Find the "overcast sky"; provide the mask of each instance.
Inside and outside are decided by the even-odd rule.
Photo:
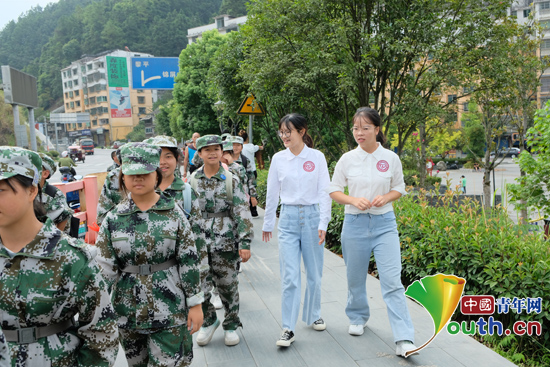
[[[2,30],[7,23],[12,20],[16,20],[21,14],[26,12],[35,6],[39,5],[43,8],[50,3],[55,3],[60,0],[0,0],[0,30]]]

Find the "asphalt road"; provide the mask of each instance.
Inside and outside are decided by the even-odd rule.
[[[112,162],[111,155],[112,149],[95,149],[94,155],[87,155],[84,162],[76,162],[77,166],[75,169],[77,174],[80,175],[85,176],[89,174],[101,172],[106,172],[107,168],[114,163]],[[48,181],[51,183],[56,183],[61,182],[61,175],[59,169]]]

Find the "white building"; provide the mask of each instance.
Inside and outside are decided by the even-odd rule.
[[[247,16],[244,16],[235,18],[229,15],[221,15],[214,18],[215,22],[214,23],[198,27],[188,29],[188,36],[187,36],[189,44],[195,43],[198,39],[202,38],[202,33],[208,31],[212,30],[217,29],[220,34],[225,34],[234,31],[238,31],[240,25],[245,23],[247,19]]]

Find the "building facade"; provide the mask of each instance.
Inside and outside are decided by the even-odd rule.
[[[118,50],[113,50],[90,56],[85,56],[61,70],[65,113],[90,112],[90,122],[70,124],[67,128],[69,135],[77,139],[82,136],[91,137],[98,146],[110,147],[112,142],[125,139],[127,134],[138,124],[141,118],[151,113],[157,95],[156,91],[133,89],[131,83],[132,78],[131,57],[154,57],[149,54]]]
[[[188,29],[188,36],[187,36],[189,44],[196,43],[198,39],[202,39],[202,33],[208,31],[216,29],[221,34],[225,34],[229,33],[233,31],[238,31],[240,25],[245,23],[247,19],[247,16],[237,17],[236,18],[226,14],[225,15],[221,15],[214,18],[214,23],[198,27]]]

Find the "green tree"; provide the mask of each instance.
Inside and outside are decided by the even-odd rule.
[[[230,16],[237,17],[246,15],[246,6],[247,0],[223,0],[219,11],[220,15],[225,14],[232,15]]]
[[[126,135],[125,139],[128,139],[128,141],[133,142],[140,142],[144,140],[145,138],[145,123],[144,121],[140,121],[138,125],[135,126],[131,132]]]

